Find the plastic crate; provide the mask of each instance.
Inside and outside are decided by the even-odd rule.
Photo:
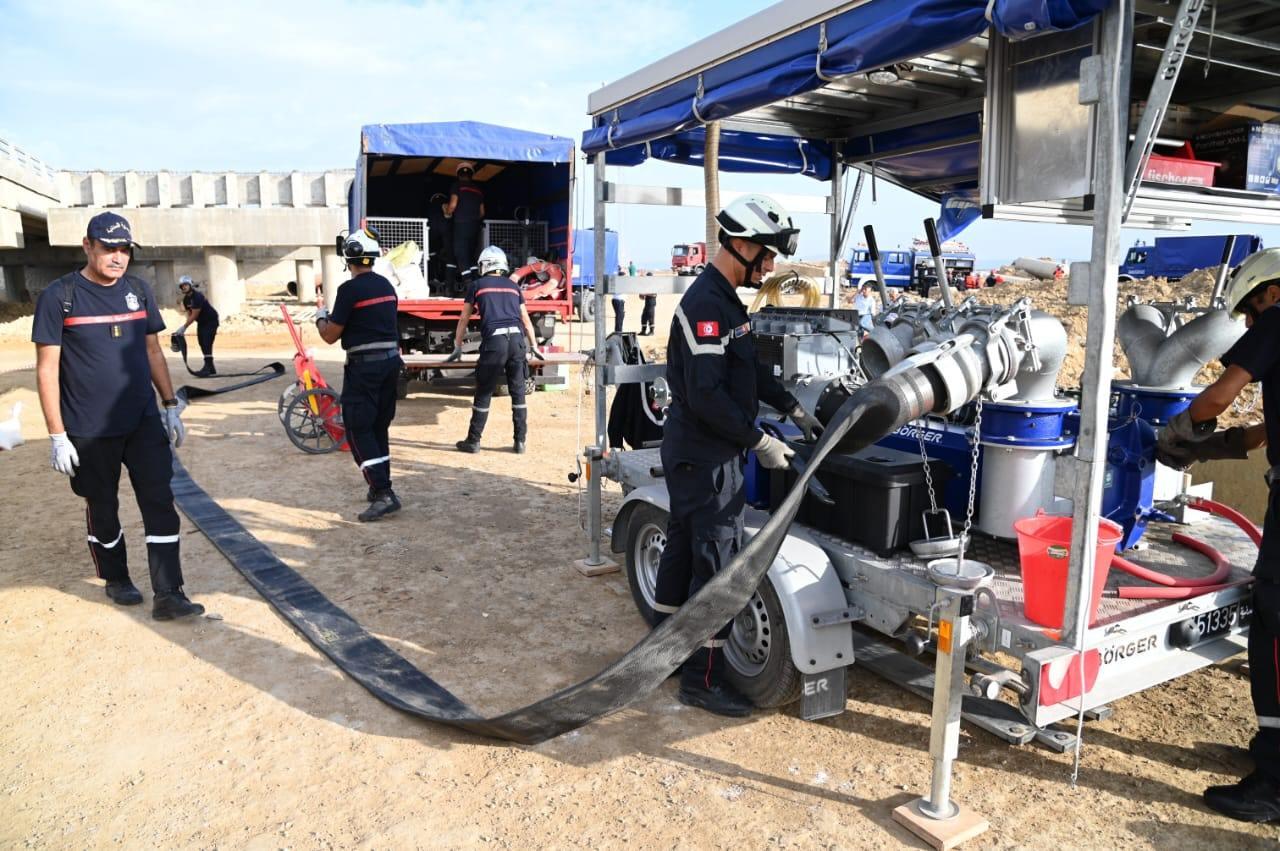
[[[1143,182],[1180,186],[1209,187],[1214,186],[1214,174],[1219,164],[1216,162],[1152,154],[1143,173]]]

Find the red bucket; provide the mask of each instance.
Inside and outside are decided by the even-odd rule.
[[[1017,535],[1024,596],[1024,613],[1028,619],[1043,626],[1061,629],[1064,612],[1072,529],[1072,517],[1047,516],[1041,510],[1033,517],[1019,519],[1012,524]],[[1093,586],[1089,610],[1089,626],[1093,625],[1116,547],[1123,535],[1120,525],[1100,517]]]

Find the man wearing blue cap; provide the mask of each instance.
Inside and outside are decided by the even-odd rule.
[[[161,621],[201,614],[205,608],[185,597],[179,557],[179,521],[171,492],[172,460],[170,445],[180,446],[186,432],[157,335],[164,327],[151,287],[140,279],[126,274],[134,244],[129,223],[120,215],[106,211],[91,218],[83,244],[86,266],[53,282],[37,299],[32,338],[36,346],[38,394],[51,441],[51,465],[69,478],[73,492],[86,500],[87,542],[98,576],[106,581],[106,595],[119,605],[138,605],[144,599],[129,577],[125,541],[118,516],[118,491],[121,466],[126,467],[143,519],[154,602],[151,616]],[[158,411],[152,385],[164,403]]]

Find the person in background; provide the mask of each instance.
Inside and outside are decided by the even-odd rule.
[[[1252,254],[1237,268],[1226,289],[1225,302],[1234,317],[1244,315],[1247,331],[1222,357],[1223,373],[1157,434],[1157,460],[1180,471],[1197,462],[1222,459],[1246,460],[1249,451],[1265,446],[1270,467],[1264,478],[1269,490],[1261,544],[1253,573],[1252,611],[1247,648],[1252,701],[1259,727],[1249,747],[1255,770],[1235,784],[1209,787],[1202,795],[1208,807],[1229,817],[1248,822],[1280,822],[1280,306],[1280,249],[1272,248]],[[1261,382],[1263,401],[1263,423],[1217,430],[1217,417],[1230,409],[1248,383]]]
[[[176,330],[178,335],[184,334],[194,321],[197,327],[197,338],[204,362],[200,370],[193,373],[197,377],[208,377],[216,375],[213,353],[213,347],[219,326],[219,314],[205,296],[200,292],[190,276],[184,275],[179,278],[178,286],[182,296],[182,305],[186,313],[186,322]]]
[[[634,278],[636,275],[636,265],[633,260],[628,262],[628,267],[627,272],[628,276]]]
[[[641,294],[641,298],[643,303],[641,315],[641,325],[640,336],[653,336],[655,323],[656,305],[657,295],[653,293]]]
[[[436,284],[457,279],[457,267],[453,260],[452,223],[445,211],[449,198],[442,193],[438,192],[430,196],[427,209],[428,231],[428,252],[427,275],[429,284]]]
[[[338,288],[331,311],[317,310],[316,329],[326,343],[340,342],[346,354],[341,398],[342,417],[352,456],[367,484],[367,508],[356,516],[362,522],[374,522],[401,509],[401,502],[392,488],[388,431],[396,412],[398,379],[403,366],[398,347],[398,297],[390,280],[373,271],[373,263],[383,254],[376,233],[365,227],[350,234],[345,240],[341,252],[352,277]]]
[[[994,270],[990,270],[985,279],[985,286],[988,288],[996,286],[998,282]]]
[[[859,316],[858,320],[859,326],[864,333],[872,331],[873,325],[873,318],[876,312],[877,305],[869,284],[863,283],[854,298],[853,306]]]
[[[615,292],[611,297],[611,302],[614,314],[614,326],[613,333],[618,334],[623,333],[624,322],[626,305],[624,296]]]
[[[457,272],[465,281],[474,276],[476,260],[483,221],[486,214],[484,192],[474,180],[475,163],[464,161],[457,166],[456,179],[451,186],[449,199],[444,209],[444,215],[450,219],[453,233],[453,256]],[[451,285],[457,284],[455,280],[450,280]]]
[[[476,372],[476,388],[467,436],[454,445],[461,452],[476,453],[486,424],[493,394],[504,375],[512,404],[513,430],[513,450],[517,455],[525,453],[527,434],[526,377],[528,356],[539,356],[535,331],[525,305],[524,295],[519,285],[509,279],[510,269],[504,250],[494,245],[482,250],[479,260],[481,276],[472,282],[465,297],[466,302],[455,330],[453,350],[447,361],[457,361],[462,355],[461,347],[472,315],[478,310],[481,317],[481,346]]]
[[[120,467],[126,468],[142,516],[153,596],[152,618],[163,621],[203,614],[205,607],[185,597],[179,551],[180,525],[171,488],[173,448],[181,447],[186,432],[157,334],[165,327],[150,285],[127,273],[134,243],[128,221],[114,212],[103,212],[90,219],[82,245],[87,260],[83,268],[53,282],[37,299],[32,335],[37,357],[37,390],[51,442],[51,467],[69,477],[72,491],[86,502],[87,543],[98,577],[105,580],[105,596],[123,607],[143,603],[143,595],[130,579],[124,533],[118,517]],[[160,395],[163,407],[157,410],[154,388]]]

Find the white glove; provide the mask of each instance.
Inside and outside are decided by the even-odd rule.
[[[177,329],[175,333],[180,336],[185,334],[186,331],[189,327],[189,323],[185,323]]]
[[[797,404],[795,408],[787,414],[789,419],[803,431],[805,442],[812,442],[823,433],[823,424],[814,416],[805,410],[801,405]]]
[[[317,306],[315,316],[315,321],[318,322],[322,319],[328,320],[329,315],[327,309],[323,306]]]
[[[51,446],[51,465],[53,469],[70,477],[74,477],[76,468],[79,464],[78,453],[65,432],[50,434]]]
[[[180,448],[185,438],[185,427],[181,420],[181,407],[162,407],[161,412],[162,424],[165,429],[169,439],[175,448]]]
[[[789,460],[795,453],[789,446],[767,434],[762,433],[761,438],[752,449],[763,467],[770,469],[783,469],[789,466]]]
[[[20,415],[22,408],[22,402],[16,402],[13,407],[12,417],[8,420],[0,423],[0,450],[12,450],[24,443],[21,431]]]

